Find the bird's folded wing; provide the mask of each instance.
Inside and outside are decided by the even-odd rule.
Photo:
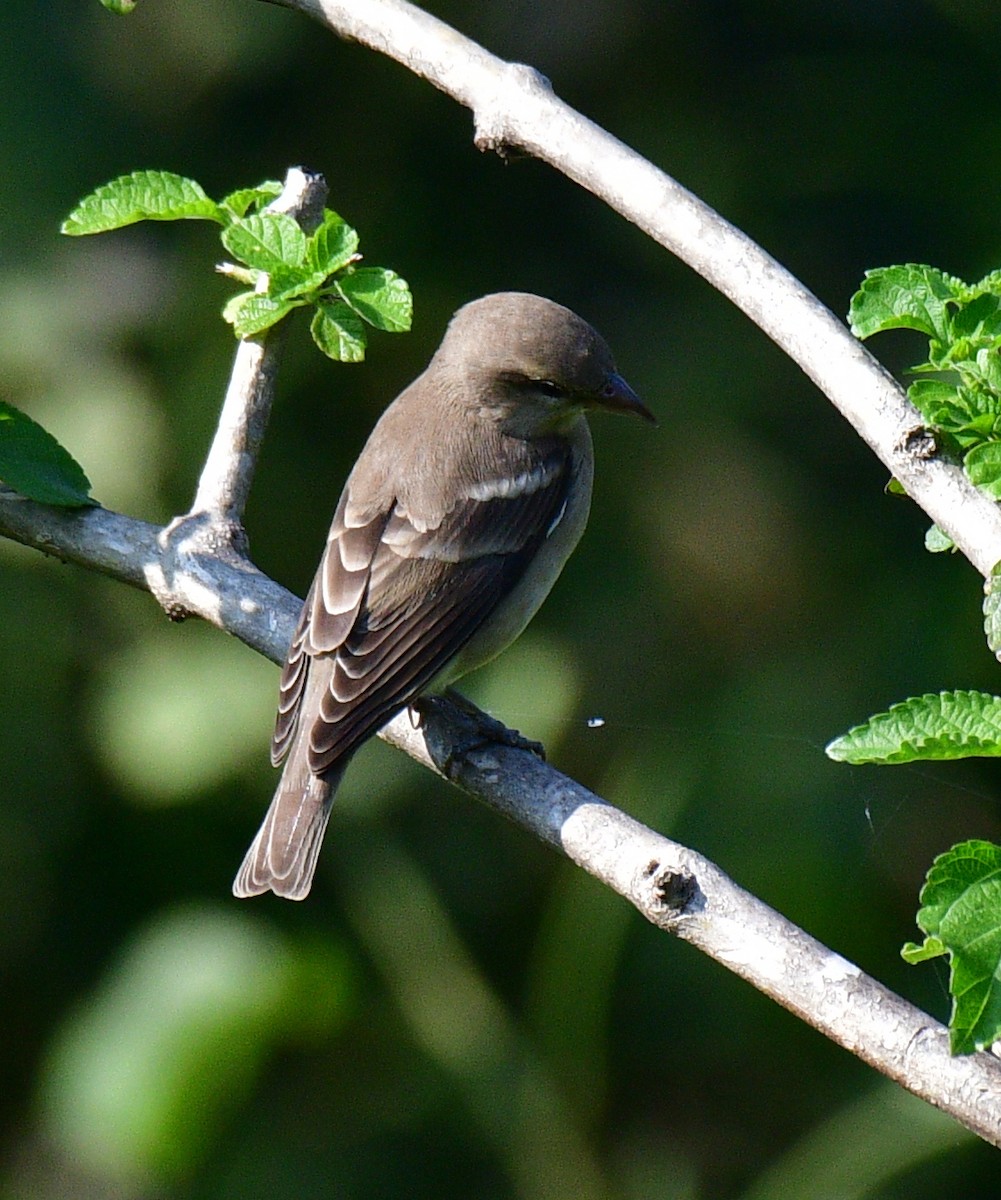
[[[522,578],[537,552],[564,514],[573,465],[569,446],[559,445],[526,470],[466,487],[450,510],[432,527],[397,504],[387,513],[370,514],[364,524],[346,524],[351,503],[342,500],[285,667],[272,753],[277,762],[291,742],[311,656],[334,655],[334,668],[310,732],[309,770],[320,775],[374,732],[432,682],[484,624]]]

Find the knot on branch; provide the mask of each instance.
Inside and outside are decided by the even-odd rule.
[[[186,597],[194,583],[204,574],[200,563],[205,560],[224,563],[232,567],[245,567],[257,571],[248,560],[249,545],[245,531],[240,523],[217,514],[202,511],[177,517],[162,529],[157,538],[160,555],[159,564],[147,570],[147,581],[151,591],[171,621],[181,621],[199,609],[191,605]]]
[[[934,430],[922,424],[918,424],[909,427],[902,431],[894,447],[896,451],[905,455],[910,459],[923,462],[934,458],[941,450]]]
[[[696,877],[689,871],[662,864],[658,859],[651,859],[642,870],[639,891],[645,895],[643,910],[655,924],[666,929],[688,912],[692,911],[702,896]]]
[[[505,63],[495,76],[495,85],[488,96],[474,107],[474,145],[483,152],[495,152],[506,161],[525,153],[515,134],[515,123],[511,115],[519,110],[518,98],[536,99],[552,97],[553,89],[549,79],[533,67],[519,63]]]

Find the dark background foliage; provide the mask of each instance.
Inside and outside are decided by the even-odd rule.
[[[608,336],[626,376],[660,416],[660,428],[598,420],[595,508],[587,537],[528,635],[469,688],[504,720],[546,740],[551,761],[642,819],[705,852],[751,891],[939,1018],[948,1015],[942,970],[901,964],[921,881],[933,855],[962,837],[1001,838],[993,763],[861,771],[826,761],[825,741],[904,695],[957,686],[997,690],[997,669],[979,634],[980,581],[962,558],[924,554],[922,513],[883,491],[886,472],[833,409],[760,332],[686,268],[545,165],[477,154],[468,113],[391,62],[334,38],[301,16],[247,0],[147,0],[126,20],[88,2],[11,0],[0,7],[4,69],[0,361],[5,396],[48,425],[86,467],[102,503],[162,523],[187,506],[220,402],[234,342],[217,315],[228,287],[210,268],[221,252],[208,226],[144,227],[70,243],[56,229],[78,198],[117,173],[153,166],[197,177],[214,196],[304,163],[327,174],[333,207],[359,228],[369,261],[394,267],[412,283],[418,308],[412,336],[375,335],[364,366],[332,366],[294,328],[247,523],[257,563],[302,594],[344,476],[380,409],[425,363],[454,307],[491,289],[534,289],[578,309]],[[277,672],[234,641],[198,625],[170,626],[147,596],[0,543],[3,1062],[0,1114],[6,1193],[34,1197],[665,1197],[996,1197],[996,1154],[629,909],[515,829],[376,744],[357,760],[339,800],[313,894],[305,905],[232,901],[228,885],[274,786],[266,751]],[[432,9],[502,56],[535,64],[570,102],[666,169],[758,240],[840,314],[867,266],[923,260],[973,280],[1001,262],[998,208],[1001,16],[993,2],[584,0],[490,5],[441,0]],[[902,334],[873,347],[899,373],[920,350]]]

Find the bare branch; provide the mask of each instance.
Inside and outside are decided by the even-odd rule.
[[[36,503],[0,486],[0,535],[144,590],[150,591],[173,620],[194,614],[239,638],[258,652],[276,662],[283,661],[301,604],[292,594],[261,573],[250,561],[235,555],[227,544],[213,547],[205,529],[193,520],[189,527],[197,533],[198,545],[189,545],[184,536],[166,537],[167,530],[99,507],[83,509],[58,509]]]
[[[838,408],[911,495],[985,577],[1001,558],[1001,509],[991,498],[974,488],[957,465],[937,456],[922,433],[922,419],[895,381],[820,301],[759,246],[673,179],[558,98],[542,75],[528,67],[504,62],[436,18],[402,0],[281,0],[284,6],[308,13],[339,34],[395,59],[473,111],[477,146],[502,152],[515,147],[546,161],[601,199],[698,272],[738,306],[793,359]]]
[[[948,1030],[740,887],[706,858],[656,833],[525,751],[496,744],[464,756],[448,769],[453,747],[467,741],[476,728],[461,710],[443,700],[426,709],[421,731],[400,718],[383,735],[410,750],[419,737],[432,761],[459,786],[560,851],[633,904],[651,923],[688,941],[900,1085],[942,1109],[990,1143],[1001,1146],[1001,1061],[986,1052],[963,1058],[950,1056]]]

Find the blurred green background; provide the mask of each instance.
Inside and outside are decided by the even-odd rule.
[[[188,506],[225,385],[234,342],[217,314],[229,289],[211,270],[221,251],[208,225],[146,226],[90,240],[60,239],[57,226],[81,195],[121,172],[153,166],[197,177],[214,196],[305,164],[326,173],[333,207],[359,228],[367,258],[408,278],[418,304],[412,336],[375,335],[364,366],[332,366],[294,328],[247,522],[256,562],[302,595],[345,474],[382,406],[422,367],[456,306],[491,289],[532,289],[572,306],[606,333],[624,373],[662,423],[596,420],[596,502],[588,534],[531,631],[468,689],[505,721],[547,742],[550,760],[631,813],[711,856],[740,883],[938,1018],[948,1014],[943,971],[900,962],[930,858],[962,837],[1001,838],[996,763],[862,771],[827,762],[823,744],[872,712],[926,689],[1000,686],[979,629],[980,581],[964,559],[924,554],[922,513],[884,492],[885,469],[795,367],[705,283],[547,166],[477,154],[468,113],[399,67],[290,12],[246,0],[147,0],[127,19],[82,0],[8,0],[0,8],[4,72],[0,350],[3,395],[45,423],[83,463],[103,504],[161,523]],[[147,596],[0,542],[2,1123],[3,1194],[20,1198],[352,1198],[688,1200],[998,1197],[997,1154],[863,1066],[516,830],[379,744],[358,756],[339,799],[308,903],[232,901],[228,887],[274,787],[266,752],[278,672],[237,643],[195,623],[172,627]],[[542,0],[494,5],[442,0],[430,7],[500,55],[536,64],[566,99],[680,179],[761,243],[841,315],[867,266],[923,260],[972,280],[1001,264],[1001,11],[995,2]],[[898,374],[920,349],[903,334],[872,346]]]

